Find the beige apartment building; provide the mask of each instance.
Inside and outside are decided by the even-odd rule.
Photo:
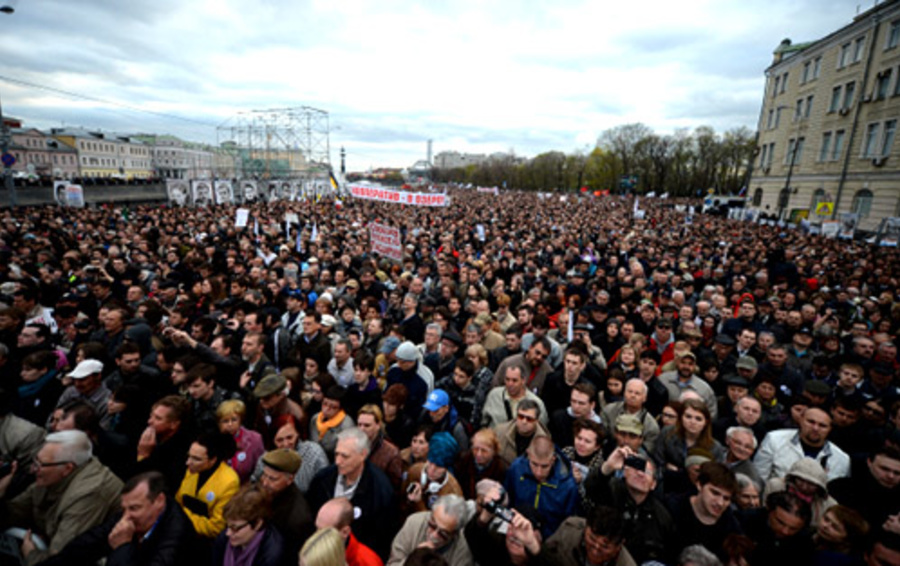
[[[138,140],[125,136],[76,128],[54,128],[49,131],[51,136],[77,150],[78,154],[78,163],[81,177],[95,178],[146,179],[153,177],[150,147]]]
[[[854,17],[850,24],[817,41],[794,45],[787,39],[776,49],[773,63],[766,71],[766,87],[758,127],[758,142],[748,194],[751,206],[771,216],[787,220],[807,217],[813,224],[834,218],[845,212],[859,213],[859,229],[876,231],[884,217],[900,216],[900,147],[895,141],[900,113],[900,0],[888,0]],[[819,203],[834,203],[830,213]]]

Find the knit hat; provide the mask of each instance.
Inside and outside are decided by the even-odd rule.
[[[429,442],[429,448],[427,460],[438,466],[445,468],[449,468],[453,465],[459,446],[454,437],[449,432],[440,432],[433,435]]]

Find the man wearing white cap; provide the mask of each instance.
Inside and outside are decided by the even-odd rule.
[[[107,405],[111,392],[103,383],[102,373],[104,368],[103,363],[95,359],[85,359],[77,365],[73,371],[66,375],[75,381],[63,392],[58,401],[57,408],[61,407],[72,401],[78,400],[87,402],[94,408],[101,421],[101,426],[105,427],[108,416],[107,411]]]

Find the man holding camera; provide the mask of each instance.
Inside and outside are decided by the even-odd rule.
[[[672,559],[670,550],[673,546],[676,528],[669,512],[654,493],[657,484],[656,467],[652,460],[639,455],[626,446],[620,446],[614,450],[600,468],[585,479],[585,491],[588,495],[583,504],[587,513],[597,506],[606,505],[615,509],[622,515],[625,526],[624,536],[629,542],[629,551],[638,563],[654,560],[665,563]]]
[[[540,520],[535,510],[525,505],[520,505],[518,510],[511,510],[503,505],[503,488],[498,482],[485,478],[476,485],[476,516],[465,526],[464,535],[475,560],[479,564],[512,564],[518,566],[537,563],[536,556],[540,553],[541,547]]]

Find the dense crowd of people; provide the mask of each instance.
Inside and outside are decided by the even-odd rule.
[[[688,218],[677,201],[642,199],[643,218],[635,218],[631,198],[452,191],[450,207],[420,208],[358,200],[256,204],[246,225],[237,226],[235,206],[190,208],[109,206],[89,209],[32,208],[0,211],[0,528],[6,529],[0,555],[27,564],[208,564],[232,566],[455,565],[900,565],[900,363],[896,341],[900,323],[899,250],[697,213]],[[367,226],[374,221],[401,230],[402,261],[374,255]]]

